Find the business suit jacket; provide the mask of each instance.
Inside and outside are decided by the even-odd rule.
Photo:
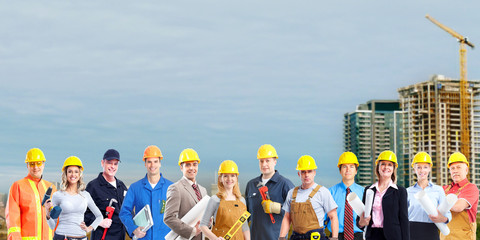
[[[387,189],[382,199],[382,209],[384,217],[383,226],[384,235],[387,240],[409,240],[410,232],[409,228],[408,211],[407,196],[407,192],[405,188],[397,185],[398,190],[391,186]],[[373,220],[371,219],[368,225],[365,236],[367,240],[371,238],[371,225],[373,224]],[[377,189],[371,185],[365,188],[362,201],[365,202],[366,193],[367,189],[372,189],[376,195]],[[359,217],[357,217],[357,227],[358,225]],[[370,216],[372,216],[373,209],[370,213]]]
[[[183,177],[178,181],[168,187],[167,193],[167,197],[165,209],[164,220],[165,224],[182,237],[188,239],[194,229],[187,224],[181,221],[181,218],[193,208],[199,200],[198,200],[195,192],[191,184]],[[199,185],[198,185],[202,198],[208,194],[205,188]],[[200,234],[191,239],[201,239],[201,234]]]

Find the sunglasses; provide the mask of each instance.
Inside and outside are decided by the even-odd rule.
[[[35,162],[30,162],[27,164],[31,167],[35,167],[35,166],[39,167],[43,165],[43,162],[39,161]]]

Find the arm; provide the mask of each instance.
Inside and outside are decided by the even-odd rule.
[[[200,229],[205,236],[209,239],[216,240],[223,240],[223,237],[218,237],[209,229],[208,225],[210,224],[210,220],[215,214],[216,210],[217,210],[220,203],[220,201],[217,196],[213,195],[210,199],[205,210],[204,214],[200,223]]]
[[[455,204],[451,209],[451,211],[456,212],[461,212],[470,207],[469,203],[464,199],[459,198]]]
[[[5,215],[9,240],[19,240],[22,238],[21,233],[21,223],[20,216],[21,212],[19,202],[19,187],[16,181],[11,187],[9,193],[7,204],[5,210]]]
[[[328,216],[331,222],[332,236],[334,238],[338,238],[339,226],[339,224],[336,210],[338,210],[335,208],[327,213]]]
[[[285,212],[285,214],[282,221],[281,226],[279,237],[287,237],[287,235],[290,229],[290,224],[291,220],[289,212]]]
[[[95,218],[95,219],[91,225],[89,227],[93,228],[89,231],[96,229],[100,223],[101,221],[102,223],[103,218],[102,214],[96,205],[88,192],[85,192],[86,197],[87,201],[88,209],[94,214]]]
[[[370,217],[366,218],[364,216],[365,213],[357,217],[357,227],[358,227],[362,230],[364,230],[364,227],[368,225],[369,225],[371,218],[371,214]],[[365,194],[368,188],[367,186],[364,190],[362,198],[362,202],[365,204]]]
[[[164,222],[170,229],[184,238],[190,238],[194,228],[183,222],[179,217],[179,213],[181,202],[181,196],[178,188],[174,185],[170,185],[167,190],[167,197],[164,216]]]
[[[246,230],[248,231],[243,231],[244,240],[250,240],[250,230]]]
[[[95,217],[91,210],[88,207],[84,215],[84,221],[87,226],[91,225],[95,219]],[[89,182],[86,187],[86,191],[91,195],[92,199],[95,198],[94,188],[92,186],[92,182]]]
[[[128,190],[123,202],[120,212],[119,216],[122,222],[125,226],[128,234],[130,235],[128,236],[132,236],[133,232],[138,226],[135,225],[133,219],[133,209],[134,205],[135,197],[134,189],[132,189],[132,185],[129,190]]]
[[[399,220],[401,229],[402,239],[409,239],[410,237],[410,232],[408,215],[407,196],[407,192],[405,188],[401,187],[399,187],[399,198],[400,196],[399,203]]]

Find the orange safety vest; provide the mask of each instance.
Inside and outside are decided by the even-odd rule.
[[[50,182],[42,179],[36,179],[29,175],[28,176],[13,183],[9,191],[9,195],[5,211],[6,217],[6,221],[8,232],[8,240],[51,240],[53,237],[53,232],[49,227],[46,219],[46,215],[44,207],[40,205],[46,191],[51,184]],[[52,193],[56,191],[56,187],[54,185]]]

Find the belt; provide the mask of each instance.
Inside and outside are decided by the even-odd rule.
[[[311,230],[305,233],[306,234],[302,234],[295,232],[293,232],[290,238],[290,240],[300,240],[305,239],[310,240],[311,236],[311,235],[313,232],[317,232],[320,233],[322,239],[325,239],[326,236],[325,235],[323,227],[322,228]]]

